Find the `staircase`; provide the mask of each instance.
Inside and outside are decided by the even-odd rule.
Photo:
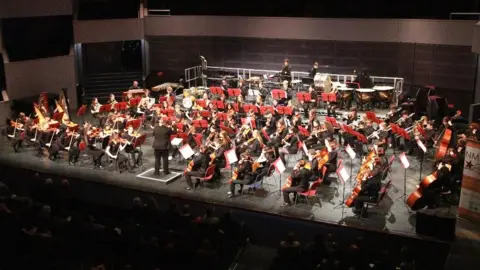
[[[92,99],[96,96],[98,98],[100,103],[104,103],[108,98],[109,95],[113,93],[119,101],[123,92],[127,90],[131,86],[133,81],[137,80],[141,86],[142,82],[142,74],[141,70],[136,72],[129,72],[109,73],[89,74],[85,75],[84,87],[85,89],[84,104],[90,104]]]

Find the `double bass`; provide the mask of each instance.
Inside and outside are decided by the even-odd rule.
[[[441,134],[440,137],[437,142],[439,144],[434,146],[438,148],[435,154],[435,160],[437,160],[437,161],[443,158],[446,154],[449,147],[450,142],[452,137],[452,130],[447,127],[445,127],[445,128]]]
[[[407,199],[406,203],[411,209],[415,211],[420,209],[424,207],[426,205],[422,204],[422,200],[421,200],[424,195],[425,190],[426,190],[437,180],[438,176],[438,172],[442,167],[446,167],[450,172],[452,168],[450,164],[446,164],[440,163],[438,166],[437,170],[436,170],[429,175],[425,177],[424,178],[416,190],[409,195]]]

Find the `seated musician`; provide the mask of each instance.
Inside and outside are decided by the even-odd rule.
[[[264,176],[267,175],[268,171],[269,170],[271,165],[276,159],[274,146],[269,142],[267,142],[262,149],[262,151],[258,159],[256,159],[254,163],[258,163],[258,167],[253,173],[253,179],[257,179],[258,175],[263,174]]]
[[[123,151],[127,145],[127,142],[123,139],[122,139],[118,133],[114,133],[111,138],[109,144],[105,150],[105,151],[109,157],[117,161],[118,165],[120,169],[123,168],[127,169],[129,172],[133,172],[133,169],[129,161],[128,156],[128,155],[123,152]]]
[[[131,92],[127,92],[127,94],[124,100],[125,103],[126,101],[129,105],[130,102],[133,98],[133,94]]]
[[[258,95],[257,97],[256,95],[255,105],[258,107],[264,106],[264,104],[262,96]]]
[[[181,121],[180,120],[185,118],[185,116],[182,110],[181,109],[180,105],[175,105],[175,109],[174,116],[176,120],[177,118],[177,121]]]
[[[151,93],[149,89],[145,89],[145,92],[143,96],[142,95],[142,99],[150,99],[151,97]]]
[[[294,126],[302,125],[302,118],[299,111],[296,111],[293,115],[290,121],[290,125],[293,126]]]
[[[252,134],[253,141],[249,143],[248,148],[249,155],[258,156],[261,154],[263,146],[264,146],[263,139],[260,132],[258,130],[254,130]]]
[[[237,192],[240,194],[242,190],[244,185],[246,185],[251,184],[254,180],[251,174],[252,174],[252,162],[248,154],[247,153],[243,153],[240,155],[240,159],[238,163],[238,167],[234,170],[232,178],[230,182],[230,191],[227,193],[229,197],[233,197],[235,192],[235,186],[239,184],[240,188]]]
[[[270,135],[270,137],[273,143],[280,147],[282,141],[284,137],[288,134],[288,130],[284,121],[282,120],[280,120],[276,122],[276,129],[274,133]]]
[[[129,87],[129,90],[140,89],[138,81],[133,81],[132,85]]]
[[[281,141],[281,145],[283,146],[279,151],[281,160],[285,165],[286,166],[287,164],[285,160],[285,155],[288,154],[296,154],[298,151],[298,128],[294,126],[288,128],[288,133]]]
[[[422,135],[417,129],[418,128],[414,128],[414,141],[411,143],[409,152],[406,154],[411,154],[415,151],[417,151],[417,159],[421,159],[423,157],[424,153],[419,147],[417,141],[420,140],[424,145],[427,149],[433,148],[434,144],[434,139],[435,131],[431,122],[428,122],[426,127],[424,128],[424,132],[425,132],[423,136]]]
[[[2,135],[7,138],[11,140],[12,140],[12,146],[14,150],[14,152],[18,152],[21,148],[23,148],[22,144],[25,137],[25,135],[27,124],[31,121],[25,115],[22,111],[21,113],[19,113],[18,117],[15,121],[11,120],[11,121],[7,120],[7,126],[6,128],[2,130]]]
[[[289,81],[285,80],[284,79],[281,90],[284,90],[286,93],[286,98],[282,99],[280,102],[281,104],[285,105],[288,103],[286,102],[290,100],[295,96],[295,92],[289,85]]]
[[[94,132],[91,127],[90,124],[86,124],[84,128],[85,132],[85,142],[87,145],[86,151],[85,153],[90,156],[92,157],[94,164],[94,168],[104,169],[103,168],[101,162],[101,158],[104,156],[105,152],[101,149],[97,148],[95,143],[96,141],[96,137],[94,136]]]
[[[167,100],[170,101],[175,102],[175,93],[173,92],[173,88],[170,86],[168,86],[166,90],[165,98],[166,96],[167,98]]]
[[[70,136],[73,136],[73,139],[70,137],[70,142],[69,140],[70,145],[66,147],[66,150],[68,150],[68,161],[71,166],[75,165],[79,158],[80,154],[80,144],[83,140],[83,136],[80,135],[83,133],[83,129],[79,129],[78,132],[73,132],[69,130],[67,130],[67,134]]]
[[[50,129],[49,124],[47,119],[45,122],[39,125],[37,135],[38,144],[37,147],[37,156],[39,157],[43,157],[44,155],[44,150],[48,150],[49,146],[53,141],[55,137],[55,135],[56,129]]]
[[[125,148],[126,153],[131,156],[134,163],[134,166],[137,166],[142,165],[141,164],[143,153],[140,147],[139,146],[135,147],[134,148],[135,143],[135,139],[139,137],[140,134],[136,133],[132,125],[131,125],[127,127],[127,132],[126,132],[122,134],[122,138],[126,141],[127,144]]]
[[[228,89],[229,87],[229,85],[226,79],[222,79],[221,85],[220,86],[225,93]]]
[[[59,152],[65,149],[65,147],[68,147],[69,141],[67,143],[67,140],[69,137],[67,133],[67,128],[62,126],[58,128],[50,146],[48,149],[49,155],[49,159],[53,161],[56,161],[58,157]]]
[[[100,113],[100,109],[102,105],[98,102],[98,97],[97,99],[96,97],[92,99],[92,102],[90,106],[90,111],[93,117],[97,119],[98,119],[99,123],[98,124],[99,126],[103,126],[104,122],[107,119],[101,114]]]
[[[364,202],[373,202],[377,200],[381,186],[382,174],[385,169],[381,166],[381,162],[380,158],[375,158],[375,160],[373,168],[366,178],[367,179],[362,179],[361,187],[361,191],[359,192],[358,196],[355,200],[354,205],[354,213],[360,214],[363,207]]]
[[[435,136],[436,137],[436,141],[441,139],[444,132],[447,129],[451,130],[452,134],[451,133],[451,138],[456,138],[457,136],[457,131],[455,127],[452,123],[450,118],[449,117],[445,117],[442,119],[442,123],[440,126],[437,130],[437,132]],[[453,148],[456,141],[454,140],[450,140],[449,148],[450,147],[452,147]]]
[[[294,194],[303,192],[308,191],[311,172],[307,167],[307,162],[300,160],[295,166],[293,171],[291,175],[291,182],[289,187],[287,183],[282,189],[283,198],[284,202],[281,206],[291,206],[292,204],[290,198],[290,194],[292,193]]]
[[[200,179],[199,181],[198,179],[194,185],[191,178],[193,176],[199,177],[203,177],[204,176],[208,166],[210,159],[206,153],[207,149],[205,145],[201,145],[198,152],[194,155],[192,160],[191,162],[193,165],[190,171],[187,170],[185,173],[185,178],[187,185],[186,190],[192,190],[193,188],[197,188],[200,183]]]
[[[329,138],[331,139],[326,139],[325,143],[328,151],[328,158],[327,162],[322,166],[326,168],[325,174],[323,177],[323,184],[328,185],[331,183],[331,180],[326,177],[327,176],[332,173],[335,173],[337,169],[337,165],[338,153],[337,148],[338,146],[336,142],[333,138]],[[319,172],[323,172],[323,168],[319,168]]]
[[[390,124],[390,123],[394,123],[398,121],[399,120],[398,113],[398,109],[396,105],[390,105],[390,109],[388,113],[387,112],[385,121]]]
[[[264,87],[263,83],[261,80],[258,85],[259,90],[260,94],[261,97],[263,101],[266,100],[267,96],[270,94],[270,90],[268,88]]]
[[[225,151],[228,151],[231,147],[231,141],[228,135],[225,131],[220,131],[218,137],[219,144],[215,147],[214,152],[215,172],[219,179],[221,176],[220,170],[226,166]]]
[[[311,98],[310,102],[308,102],[300,101],[302,107],[304,111],[304,116],[308,118],[310,110],[314,109],[316,106],[317,94],[315,90],[314,85],[310,85],[308,89],[308,93],[310,94]]]
[[[480,138],[479,127],[478,123],[471,123],[465,133],[458,136],[464,139],[471,139],[475,140],[480,141]]]
[[[405,129],[411,126],[413,123],[412,119],[409,116],[408,111],[404,110],[401,115],[401,119],[398,120],[398,124],[401,128]]]
[[[375,134],[375,139],[376,139],[375,144],[378,148],[379,147],[386,149],[388,145],[388,138],[389,134],[387,130],[387,127],[385,122],[381,122],[379,125],[379,128]]]
[[[227,108],[225,108],[227,115],[227,117],[235,118],[236,111],[235,110],[232,104],[233,103],[226,103],[225,107]]]
[[[247,85],[246,84],[244,80],[239,80],[238,83],[238,87],[241,91],[241,96],[243,97],[244,101],[248,95],[248,90],[249,90]]]
[[[263,129],[269,136],[276,132],[276,121],[271,112],[269,111],[270,112],[266,112],[266,113],[264,116],[266,120],[265,125],[263,128]]]
[[[198,146],[196,142],[195,138],[197,134],[195,126],[191,125],[188,130],[187,137],[187,142],[190,146],[193,150],[194,149]]]

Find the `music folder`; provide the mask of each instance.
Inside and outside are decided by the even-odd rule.
[[[194,155],[194,151],[193,150],[190,146],[189,144],[186,144],[179,148],[179,152],[181,153],[185,160],[193,156]]]

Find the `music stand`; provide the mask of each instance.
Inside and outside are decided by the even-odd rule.
[[[204,111],[200,111],[200,115],[204,118],[210,118],[211,116],[211,112],[207,110],[202,110]]]
[[[207,109],[206,101],[202,99],[197,99],[196,101],[196,105],[199,106],[200,106],[205,109],[206,107]]]
[[[217,112],[216,114],[217,118],[219,121],[223,121],[227,120],[228,116],[227,113],[221,112]]]
[[[200,123],[201,127],[205,129],[208,128],[209,124],[208,126],[208,121],[206,120],[200,120]]]
[[[106,114],[108,114],[111,110],[111,106],[112,108],[111,104],[104,104],[100,107],[99,112],[99,113]]]
[[[221,100],[212,100],[214,101],[210,101],[215,105],[217,109],[222,110],[226,109],[225,108],[225,105],[223,101]]]
[[[273,115],[274,111],[273,106],[260,106],[259,111],[260,109],[260,114],[263,115],[264,115],[268,112],[271,112]]]
[[[58,122],[62,122],[63,117],[64,113],[65,112],[56,112],[58,113],[54,113],[52,117],[52,119],[58,121]]]
[[[77,116],[82,118],[82,122],[84,122],[85,112],[86,114],[87,105],[83,105],[78,109],[77,114]]]
[[[306,85],[310,85],[309,86],[314,84],[314,78],[308,77],[303,77],[302,79],[301,77],[302,84]]]
[[[283,90],[277,89],[273,89],[271,92],[272,98],[275,100],[279,100],[286,99],[287,97],[286,92]]]

